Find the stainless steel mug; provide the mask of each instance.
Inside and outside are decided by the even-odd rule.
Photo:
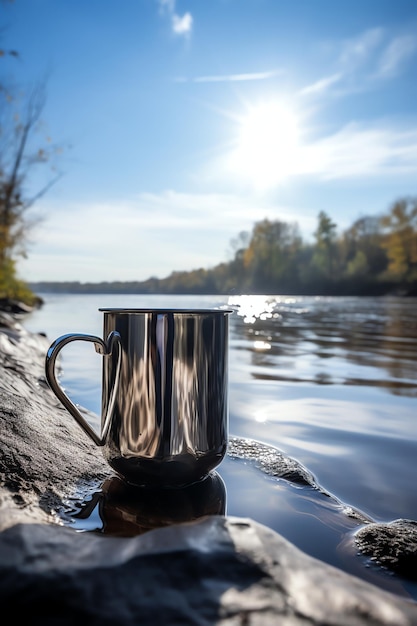
[[[112,468],[130,483],[146,486],[180,486],[190,484],[203,478],[221,462],[226,452],[228,435],[228,323],[231,310],[215,309],[184,310],[180,309],[136,309],[104,308],[104,339],[92,335],[71,333],[62,336],[54,341],[47,352],[45,366],[46,378],[53,392],[84,430],[103,451],[104,456]],[[92,342],[97,352],[103,355],[101,435],[96,433],[61,387],[56,377],[56,359],[62,348],[70,342],[78,340]]]

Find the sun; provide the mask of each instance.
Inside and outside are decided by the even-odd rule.
[[[229,163],[234,174],[246,181],[250,181],[252,185],[260,189],[268,189],[289,178],[297,169],[297,161],[300,151],[300,126],[296,111],[286,104],[281,102],[274,101],[260,103],[255,106],[249,107],[247,113],[238,119],[238,134],[235,146],[231,154]]]

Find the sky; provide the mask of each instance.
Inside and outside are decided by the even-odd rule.
[[[0,58],[0,80],[15,84],[26,95],[35,85],[44,84],[46,96],[38,138],[60,148],[57,158],[38,169],[33,168],[25,192],[35,194],[50,181],[54,183],[26,214],[37,220],[28,240],[27,257],[18,262],[19,275],[26,281],[133,281],[201,268],[207,269],[232,259],[238,234],[264,219],[296,222],[305,241],[312,240],[319,212],[324,211],[336,222],[340,234],[362,216],[386,213],[396,199],[417,194],[417,2],[413,0],[351,0],[347,3],[322,0],[127,0],[16,0],[0,3],[0,46],[19,53]]]

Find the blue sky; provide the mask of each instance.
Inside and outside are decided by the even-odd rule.
[[[46,81],[47,101],[42,115],[44,132],[63,148],[57,164],[63,175],[30,211],[43,219],[31,233],[27,259],[19,262],[19,273],[25,280],[143,280],[151,276],[165,277],[173,271],[212,267],[231,258],[231,240],[263,218],[297,222],[306,241],[313,235],[319,211],[327,211],[341,231],[359,217],[385,212],[397,198],[417,194],[417,2],[400,0],[325,1],[243,0],[19,0],[0,4],[1,46],[19,51],[19,58],[2,57],[1,76],[27,90],[39,81]],[[36,191],[50,174],[49,168],[35,172],[29,190]]]

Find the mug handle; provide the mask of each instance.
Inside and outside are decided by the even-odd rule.
[[[116,330],[109,333],[106,341],[94,335],[70,333],[59,337],[52,343],[47,352],[45,363],[45,373],[47,381],[52,391],[78,423],[83,429],[98,446],[104,445],[111,418],[113,411],[116,394],[119,382],[119,378],[121,362],[121,346],[120,335]],[[56,360],[63,347],[69,343],[77,340],[90,342],[94,343],[96,352],[104,356],[111,356],[116,345],[117,353],[117,362],[115,378],[110,396],[110,400],[103,423],[101,435],[99,436],[86,420],[75,405],[66,394],[58,382],[56,376]]]

